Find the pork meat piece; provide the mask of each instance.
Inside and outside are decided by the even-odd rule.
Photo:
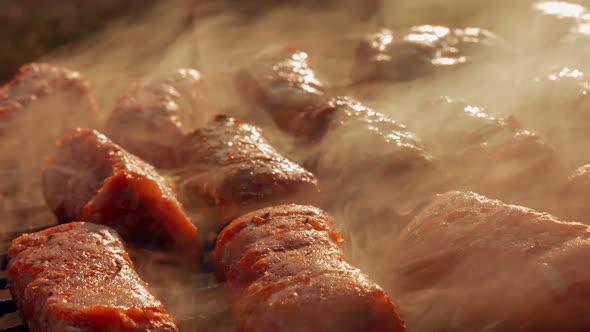
[[[590,320],[586,314],[586,304],[590,298],[590,271],[582,261],[590,252],[590,228],[582,224],[564,222],[551,215],[520,206],[506,204],[472,192],[449,192],[437,196],[410,222],[400,235],[393,259],[396,263],[392,285],[403,317],[407,320],[409,329],[416,331],[444,330],[449,331],[586,331],[590,326]]]
[[[454,67],[471,62],[477,56],[498,43],[497,38],[494,33],[484,29],[474,27],[462,28],[451,28],[442,26],[423,25],[412,27],[405,31],[395,32],[385,29],[368,36],[360,44],[356,52],[356,64],[352,75],[356,81],[383,79],[394,81],[406,81],[418,78],[439,69]]]
[[[417,136],[402,125],[396,122],[385,115],[374,111],[355,100],[347,97],[335,97],[317,105],[302,110],[290,124],[288,130],[295,136],[301,138],[305,147],[309,153],[304,164],[320,178],[360,176],[367,173],[376,176],[395,177],[432,166],[433,159]]]
[[[221,233],[212,256],[218,275],[225,279],[228,296],[237,324],[246,331],[405,331],[405,327],[388,295],[367,276],[346,262],[338,243],[343,240],[334,229],[332,218],[322,211],[312,206],[284,205],[262,209],[237,218]]]
[[[179,191],[184,194],[192,204],[199,204],[211,210],[213,215],[212,220],[217,220],[216,224],[206,227],[216,231],[226,225],[232,218],[255,209],[278,203],[311,202],[319,191],[317,180],[314,175],[280,154],[266,141],[260,128],[230,117],[219,115],[207,126],[192,132],[179,148],[181,164]]]
[[[42,178],[44,194],[47,204],[54,212],[60,221],[82,220],[112,227],[120,233],[124,239],[143,245],[151,245],[168,249],[175,248],[190,253],[198,253],[200,248],[199,235],[197,229],[188,218],[176,197],[173,184],[155,171],[153,167],[123,149],[95,130],[85,129],[75,129],[64,136],[58,143],[58,149],[47,161]]]
[[[178,331],[177,327],[160,302],[150,292],[146,284],[135,271],[122,240],[114,230],[104,226],[81,222],[75,222],[57,226],[35,233],[23,235],[12,241],[9,251],[8,277],[10,290],[20,312],[32,332],[72,331]]]
[[[177,160],[176,149],[189,132],[203,124],[203,119],[209,117],[211,108],[205,95],[210,87],[202,78],[200,73],[193,69],[180,69],[171,76],[149,80],[147,82],[135,83],[120,97],[106,125],[106,132],[112,140],[134,154],[156,166],[166,168],[174,167]]]
[[[253,105],[266,107],[272,114],[279,126],[284,125],[283,119],[288,119],[301,110],[301,108],[319,103],[324,98],[325,88],[315,75],[308,63],[308,54],[294,47],[275,47],[262,50],[247,67],[237,75],[237,90]]]

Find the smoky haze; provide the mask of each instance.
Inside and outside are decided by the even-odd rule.
[[[292,138],[278,129],[263,108],[247,104],[236,90],[235,75],[259,51],[273,46],[294,45],[308,53],[310,65],[332,95],[347,95],[403,124],[420,138],[426,149],[442,167],[412,178],[402,185],[371,173],[322,184],[324,197],[319,203],[337,218],[337,226],[347,239],[345,246],[352,264],[362,269],[386,289],[408,322],[415,322],[427,311],[435,322],[444,321],[441,315],[461,315],[464,311],[446,308],[439,314],[433,313],[429,296],[438,296],[440,289],[419,293],[420,298],[398,302],[395,271],[403,262],[398,261],[397,235],[433,194],[450,190],[473,190],[508,203],[525,205],[566,219],[583,222],[585,197],[578,190],[569,196],[563,195],[561,189],[571,172],[590,161],[588,133],[584,126],[587,117],[584,113],[590,87],[586,57],[590,52],[590,11],[587,3],[515,1],[478,2],[463,0],[329,1],[320,5],[313,1],[256,1],[246,4],[236,1],[202,1],[178,0],[162,2],[143,17],[116,21],[82,43],[61,49],[40,60],[78,71],[89,80],[103,124],[119,99],[133,81],[154,79],[180,68],[195,68],[211,86],[205,108],[187,102],[197,115],[192,117],[190,127],[200,127],[221,111],[261,126],[268,140],[283,154],[299,162],[305,160],[307,151],[299,149]],[[381,81],[356,84],[353,80],[355,48],[364,36],[385,27],[394,31],[424,24],[483,28],[498,34],[498,43],[472,56],[474,60],[459,68],[435,70],[415,79],[402,82]],[[234,331],[222,288],[210,274],[183,269],[169,257],[137,252],[137,269],[185,331]],[[22,142],[33,142],[36,136],[58,138],[49,128],[62,128],[63,116],[52,116],[53,105],[70,105],[68,101],[57,99],[45,102],[41,99],[27,110],[35,113],[21,120],[21,127],[2,139],[8,153],[2,156],[2,172],[23,179],[18,206],[6,196],[2,202],[6,216],[1,229],[5,232],[43,225],[52,218],[44,204],[38,181],[43,158],[49,152],[47,144],[27,144],[24,152],[15,148]],[[507,166],[492,169],[497,181],[480,181],[492,172],[486,163],[475,163],[468,169],[461,161],[470,159],[465,146],[490,144],[475,137],[486,121],[509,123],[513,116],[522,130],[536,133],[554,151],[558,166],[549,173],[533,171],[530,159],[511,161]],[[330,143],[370,151],[373,146],[362,146],[353,134],[350,139]],[[408,326],[410,331],[430,331],[431,325],[425,323]],[[439,117],[437,112],[444,107],[459,116]],[[523,183],[502,182],[515,174]],[[342,183],[352,189],[340,191],[337,186]],[[548,162],[534,155],[535,164]],[[495,322],[484,324],[492,330]]]

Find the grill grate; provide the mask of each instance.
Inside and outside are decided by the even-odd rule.
[[[15,302],[10,298],[6,298],[4,299],[0,299],[0,317],[10,314],[17,313],[17,307]],[[28,327],[24,321],[19,324],[3,328],[0,328],[0,332],[22,332],[29,331]],[[8,259],[7,254],[2,254],[0,257],[0,270],[4,275],[7,269]],[[8,286],[8,281],[6,277],[2,277],[0,280],[0,290],[6,290]]]

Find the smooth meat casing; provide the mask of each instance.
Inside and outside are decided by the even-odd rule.
[[[179,331],[160,302],[149,291],[146,284],[137,274],[120,237],[114,230],[104,226],[80,222],[74,222],[57,226],[35,233],[23,235],[12,241],[9,251],[8,277],[10,290],[20,312],[32,332],[71,331]]]
[[[219,236],[212,258],[219,277],[225,279],[227,291],[235,319],[240,327],[246,331],[405,331],[405,327],[388,295],[372,280],[347,262],[338,244],[342,239],[334,229],[332,218],[322,211],[312,206],[283,205],[258,210],[235,219]]]
[[[75,129],[67,134],[59,141],[57,151],[48,158],[42,177],[44,193],[47,204],[54,212],[60,221],[82,220],[112,227],[118,231],[124,239],[142,245],[146,245],[170,249],[174,248],[189,253],[198,253],[200,249],[199,235],[196,227],[187,216],[175,195],[174,186],[169,180],[158,174],[154,168],[137,157],[129,153],[97,131],[88,129]]]

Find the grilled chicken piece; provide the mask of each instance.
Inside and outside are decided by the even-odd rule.
[[[32,332],[73,331],[179,331],[160,302],[149,291],[146,284],[134,270],[134,266],[127,253],[124,243],[116,232],[108,227],[80,222],[75,222],[53,227],[40,232],[23,235],[12,241],[9,251],[8,277],[10,290],[19,310]]]
[[[238,325],[246,331],[404,331],[405,328],[389,298],[381,288],[365,275],[347,263],[338,244],[342,239],[333,228],[333,220],[322,211],[310,206],[284,205],[259,210],[235,219],[220,235],[212,255],[216,270],[221,278],[225,278],[227,291]]]
[[[279,126],[285,125],[285,121],[291,118],[303,108],[321,102],[325,93],[323,85],[316,77],[314,72],[307,62],[308,54],[294,47],[282,47],[280,48],[269,48],[259,53],[248,67],[237,75],[237,87],[244,98],[254,105],[261,105],[267,108],[272,114]]]
[[[168,249],[175,248],[188,253],[199,253],[200,243],[197,229],[192,223],[177,200],[172,183],[157,173],[154,168],[110,141],[107,137],[96,131],[88,129],[77,129],[65,135],[59,142],[57,152],[48,159],[42,178],[45,197],[47,204],[62,222],[80,220],[111,226],[115,229],[127,240],[143,245],[147,244]]]
[[[197,130],[190,134],[179,148],[182,168],[179,175],[181,179],[179,190],[192,205],[201,203],[199,208],[207,207],[213,212],[212,220],[216,220],[215,224],[203,226],[217,232],[233,218],[244,213],[272,204],[292,202],[311,202],[318,191],[317,181],[314,175],[281,155],[266,141],[260,128],[244,123],[237,119],[219,115],[208,126]]]
[[[512,116],[507,118],[497,117],[488,113],[484,108],[453,100],[447,97],[442,97],[426,104],[406,119],[408,125],[420,135],[436,157],[449,171],[450,179],[456,187],[465,187],[504,199],[523,204],[536,201],[548,191],[553,189],[559,179],[565,175],[565,169],[553,146],[536,133],[522,127],[518,120]],[[526,192],[522,192],[521,188],[527,188]],[[542,176],[545,181],[538,181]]]
[[[497,331],[587,331],[590,327],[590,320],[586,314],[586,305],[590,298],[590,269],[580,263],[590,252],[590,229],[583,224],[563,222],[550,215],[520,206],[510,205],[470,192],[449,192],[438,196],[410,222],[400,235],[395,257],[396,267],[392,284],[408,326],[412,331],[431,331],[435,330],[456,331],[476,330]]]
[[[406,81],[415,79],[425,75],[435,70],[466,64],[485,50],[497,44],[497,38],[492,32],[482,29],[473,27],[467,28],[450,28],[442,26],[421,25],[412,27],[406,31],[396,32],[386,29],[370,35],[360,44],[356,52],[356,65],[352,76],[358,81],[363,81],[377,79],[385,79],[395,81]]]
[[[181,69],[165,79],[156,79],[143,83],[134,83],[120,98],[107,123],[106,133],[115,142],[134,154],[156,166],[167,168],[175,166],[177,160],[176,155],[176,148],[185,138],[188,133],[204,123],[205,114],[209,117],[210,107],[207,103],[205,95],[210,87],[203,81],[199,72],[192,69]]]

